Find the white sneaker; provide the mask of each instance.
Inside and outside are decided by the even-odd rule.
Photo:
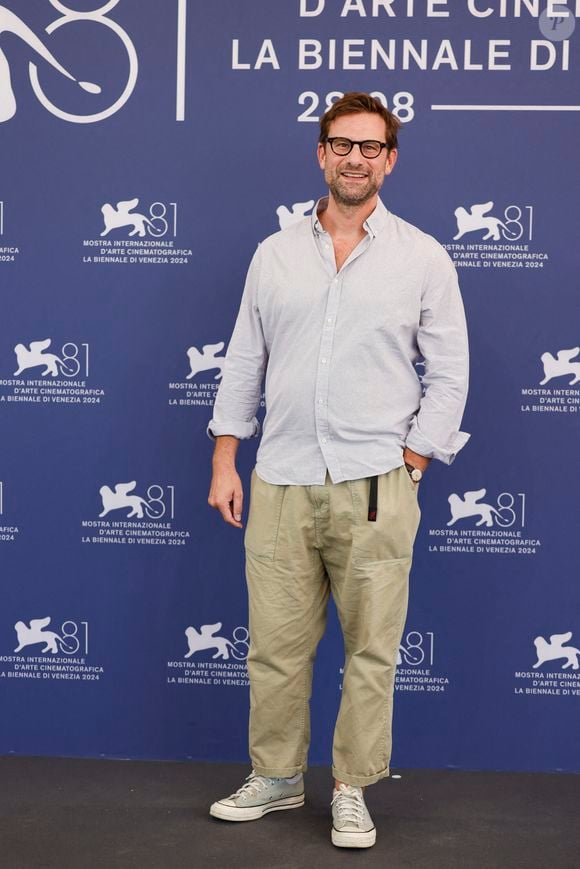
[[[304,805],[304,789],[303,776],[300,772],[290,779],[278,778],[272,778],[256,774],[253,769],[246,781],[237,791],[226,798],[213,803],[209,811],[212,816],[220,819],[234,821],[246,821],[258,819],[269,812],[299,807]]]
[[[376,839],[376,830],[364,800],[362,788],[341,783],[339,789],[334,788],[332,802],[333,826],[331,836],[332,843],[338,847],[364,848],[374,846]]]

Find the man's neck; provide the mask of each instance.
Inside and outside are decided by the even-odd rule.
[[[374,196],[368,201],[360,205],[354,206],[345,205],[336,201],[329,190],[327,209],[319,214],[319,219],[323,227],[331,236],[348,237],[360,237],[364,232],[364,223],[377,207],[378,195]]]

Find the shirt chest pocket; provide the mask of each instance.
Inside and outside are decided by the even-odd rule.
[[[420,300],[415,292],[408,287],[406,282],[393,277],[386,280],[378,281],[368,281],[359,293],[356,300],[356,316],[364,329],[369,332],[373,331],[389,335],[397,335],[410,329],[415,331],[420,321],[421,309]]]

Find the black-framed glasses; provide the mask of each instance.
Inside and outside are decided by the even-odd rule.
[[[346,156],[351,152],[354,145],[358,145],[362,156],[369,159],[373,159],[379,156],[383,149],[388,147],[387,143],[383,143],[379,141],[375,140],[354,141],[343,137],[326,137],[324,142],[328,142],[334,154],[338,156]]]

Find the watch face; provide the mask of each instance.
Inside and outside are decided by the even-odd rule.
[[[410,475],[412,480],[416,482],[419,482],[422,478],[422,473],[420,469],[414,468]]]

